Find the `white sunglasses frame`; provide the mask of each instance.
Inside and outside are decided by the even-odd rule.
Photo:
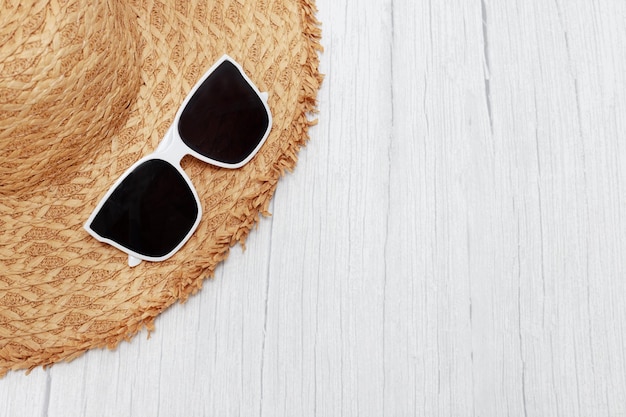
[[[268,105],[268,93],[260,91],[247,75],[240,64],[229,56],[225,54],[214,63],[193,87],[184,100],[178,110],[172,124],[154,152],[142,158],[125,171],[110,188],[98,204],[84,225],[84,229],[97,240],[110,245],[129,255],[128,262],[130,267],[137,266],[142,261],[160,262],[169,258],[179,251],[195,232],[201,220],[203,212],[198,194],[191,180],[182,167],[181,162],[186,155],[190,155],[206,163],[219,167],[233,169],[240,168],[251,160],[258,152],[268,137],[272,127],[272,115]],[[165,255],[158,257],[152,257],[135,252],[112,240],[101,236],[89,227],[95,218],[111,195],[126,178],[131,173],[139,166],[147,161],[156,159],[166,161],[179,172],[191,190],[197,205],[198,213],[195,222],[183,240],[172,250]],[[206,79],[224,62],[229,62],[235,66],[246,81],[260,98],[266,110],[268,118],[268,126],[262,138],[254,150],[243,161],[231,164],[209,158],[198,153],[185,144],[180,136],[177,127],[182,113],[191,98]]]

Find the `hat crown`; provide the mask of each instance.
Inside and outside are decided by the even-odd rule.
[[[140,71],[138,47],[140,43],[138,32],[132,24],[132,11],[127,2],[72,0],[49,0],[29,2],[25,5],[16,0],[5,0],[0,20],[0,195],[19,195],[64,181],[103,147],[110,146],[107,138],[116,133],[124,124],[128,116],[127,109],[138,94],[140,82]]]

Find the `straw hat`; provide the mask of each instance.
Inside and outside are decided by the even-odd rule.
[[[121,1],[53,0],[3,0],[0,6],[0,376],[12,369],[27,369],[74,358],[92,347],[114,347],[146,327],[151,330],[155,317],[170,305],[198,291],[234,243],[243,242],[261,213],[265,213],[279,177],[296,164],[297,152],[305,141],[321,78],[317,70],[320,33],[315,19],[313,0],[143,0]],[[154,151],[172,121],[184,96],[213,62],[225,53],[237,60],[261,91],[268,91],[274,126],[265,145],[250,163],[237,170],[217,168],[188,157],[182,163],[197,189],[205,213],[196,232],[177,254],[163,263],[144,262],[136,268],[129,268],[126,254],[89,236],[82,227],[95,205],[119,176],[138,159]]]

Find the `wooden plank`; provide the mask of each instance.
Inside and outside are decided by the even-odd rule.
[[[313,131],[314,139],[303,153],[304,158],[293,177],[288,176],[279,189],[276,198],[269,276],[269,291],[264,362],[262,415],[383,415],[383,376],[384,252],[388,206],[388,149],[391,136],[391,1],[380,1],[363,3],[323,1],[318,4],[325,34],[323,41],[326,50],[321,70],[327,74],[320,96],[320,123]]]

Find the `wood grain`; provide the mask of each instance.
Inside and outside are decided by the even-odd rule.
[[[93,351],[70,363],[29,374],[12,373],[0,381],[0,415],[57,416],[210,416],[626,416],[626,265],[624,261],[626,236],[626,3],[618,0],[526,1],[318,0],[319,18],[323,23],[322,71],[327,75],[319,97],[319,121],[295,171],[280,182],[271,210],[274,216],[262,220],[243,252],[237,248],[198,295],[162,314],[150,339],[142,335],[112,351]]]

